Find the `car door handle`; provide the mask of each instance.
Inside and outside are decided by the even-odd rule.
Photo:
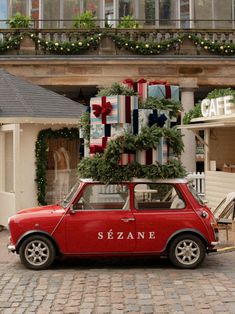
[[[121,218],[121,221],[126,222],[136,221],[135,220],[135,218]]]

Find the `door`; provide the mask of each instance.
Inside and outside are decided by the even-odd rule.
[[[133,252],[135,247],[135,223],[133,215],[130,209],[129,194],[129,189],[128,185],[106,185],[91,183],[84,186],[82,194],[73,204],[73,211],[67,214],[65,218],[67,238],[67,254],[74,254],[84,253],[88,254]]]
[[[136,223],[136,252],[161,252],[165,247],[170,236],[178,230],[186,228],[191,228],[193,225],[193,221],[195,218],[194,213],[191,208],[187,205],[178,189],[172,184],[152,183],[148,184],[136,184],[134,189],[135,205],[135,210],[133,213]]]

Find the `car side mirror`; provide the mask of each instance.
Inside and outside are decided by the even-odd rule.
[[[76,210],[73,209],[73,205],[71,205],[70,208],[69,213],[72,215],[76,214]]]

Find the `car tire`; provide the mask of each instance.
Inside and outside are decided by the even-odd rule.
[[[200,265],[203,261],[205,257],[206,249],[204,244],[200,238],[196,236],[189,234],[185,234],[180,236],[179,236],[173,240],[174,241],[170,244],[168,252],[168,256],[173,265],[179,268],[186,269],[193,269]]]
[[[44,236],[38,235],[34,235],[25,239],[21,245],[19,251],[20,258],[23,265],[30,269],[39,270],[45,269],[49,267],[53,262],[55,258],[55,248],[51,241],[46,237]]]

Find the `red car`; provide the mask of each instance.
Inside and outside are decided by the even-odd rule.
[[[10,251],[18,253],[23,264],[27,267],[33,269],[44,269],[49,267],[53,262],[56,256],[62,255],[67,256],[99,256],[167,255],[174,265],[181,268],[196,268],[204,259],[206,252],[215,251],[214,247],[218,242],[218,229],[216,221],[212,213],[203,203],[187,180],[181,179],[155,180],[137,179],[130,182],[107,185],[89,180],[82,180],[77,183],[60,205],[52,205],[22,210],[14,216],[9,219],[10,243],[8,247]]]

